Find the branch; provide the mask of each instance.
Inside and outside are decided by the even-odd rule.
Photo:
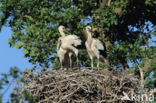
[[[24,78],[28,81],[26,83],[22,83],[23,92],[25,90],[32,95],[37,98],[37,102],[41,103],[50,102],[50,101],[55,103],[62,102],[60,103],[69,102],[76,102],[80,101],[84,103],[85,102],[94,101],[95,103],[100,102],[114,102],[121,101],[120,99],[122,95],[122,91],[123,91],[129,95],[129,91],[134,90],[134,93],[139,93],[140,89],[139,91],[140,86],[138,85],[139,81],[135,77],[134,79],[134,75],[129,75],[125,74],[120,71],[109,71],[103,68],[103,70],[99,71],[93,69],[91,70],[84,68],[77,69],[71,68],[72,69],[67,71],[57,70],[59,71],[51,70],[47,70],[40,72],[34,73],[33,75],[29,75]]]

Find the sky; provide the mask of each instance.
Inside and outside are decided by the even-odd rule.
[[[20,50],[14,47],[15,48],[11,48],[8,43],[8,39],[11,37],[11,33],[12,33],[11,29],[7,27],[3,27],[1,32],[0,33],[0,73],[7,73],[9,71],[10,67],[16,66],[21,70],[23,71],[25,68],[29,68],[32,67],[31,63],[29,63],[27,58],[24,58],[24,53],[23,55],[22,50]]]
[[[8,27],[3,27],[1,32],[0,33],[0,74],[3,73],[8,73],[11,66],[12,67],[16,66],[22,71],[23,71],[27,68],[30,68],[34,66],[30,63],[29,63],[27,58],[24,58],[24,53],[23,55],[22,50],[20,50],[14,47],[15,48],[11,48],[8,43],[8,40],[11,36],[12,32],[10,28]],[[3,102],[5,103],[9,96],[9,93],[13,87],[11,87],[8,91],[3,97]]]

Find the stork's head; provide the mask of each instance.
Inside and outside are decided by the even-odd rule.
[[[98,29],[97,28],[93,28],[90,26],[86,26],[86,28],[85,28],[87,32],[94,32]]]
[[[86,26],[86,31],[87,31],[91,32],[92,30],[91,26]]]
[[[58,29],[59,31],[60,32],[66,32],[66,30],[64,26],[62,24],[61,27],[60,25]]]

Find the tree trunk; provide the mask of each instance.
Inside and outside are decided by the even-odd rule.
[[[144,90],[144,83],[145,85],[144,80],[144,76],[143,69],[142,68],[138,66],[140,73],[141,85],[142,93]]]
[[[100,6],[100,8],[104,8],[106,5],[109,6],[110,6],[111,0],[99,0]]]
[[[129,66],[127,62],[124,57],[121,57],[120,60],[122,64],[124,70],[129,70]]]
[[[105,62],[106,68],[110,68],[110,64],[109,59],[106,58]],[[106,50],[108,50],[108,47],[113,45],[112,44],[110,41],[106,41],[105,43],[106,47]]]
[[[100,8],[104,8],[107,4],[108,0],[99,0],[100,2],[99,1],[100,5]]]
[[[145,83],[144,80],[144,76],[143,69],[142,68],[138,66],[140,73],[141,85],[141,89],[143,91],[141,91],[143,95],[145,93],[144,88]],[[145,101],[147,100],[143,101],[143,103],[149,103],[148,99],[147,101]]]

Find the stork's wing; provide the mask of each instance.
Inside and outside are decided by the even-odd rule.
[[[57,46],[57,50],[59,50],[62,44],[62,41],[60,37],[58,40]]]
[[[96,46],[98,49],[100,53],[100,54],[103,58],[102,59],[107,57],[106,48],[105,44],[103,44],[100,40],[96,39],[97,44],[96,42],[97,45]]]
[[[78,36],[74,35],[69,35],[64,38],[64,39],[69,45],[73,45],[76,46],[81,45],[81,41]]]
[[[104,47],[101,41],[97,39],[95,39],[96,41],[96,45],[97,49],[102,50],[104,50]]]

